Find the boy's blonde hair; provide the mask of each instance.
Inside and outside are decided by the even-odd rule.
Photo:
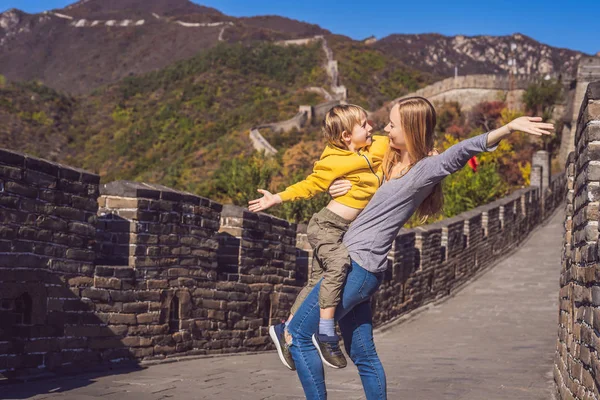
[[[361,125],[361,119],[367,117],[367,112],[360,106],[349,104],[344,105],[337,105],[330,109],[326,114],[322,125],[323,135],[331,145],[343,149],[347,149],[347,146],[342,138],[342,134],[344,131],[351,132],[356,124]]]

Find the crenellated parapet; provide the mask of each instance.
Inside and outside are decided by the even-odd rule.
[[[416,91],[396,99],[389,104],[387,109],[403,98],[414,96],[422,96],[433,102],[446,102],[457,101],[463,110],[469,110],[477,104],[483,101],[496,101],[504,98],[510,108],[517,108],[521,107],[522,95],[530,84],[536,81],[539,77],[532,75],[516,75],[512,77],[507,75],[479,74],[451,77],[434,83]]]
[[[220,225],[221,205],[207,199],[161,186],[127,181],[115,181],[101,186],[100,191],[98,217],[99,244],[100,244],[99,262],[123,264],[135,269],[164,269],[168,276],[186,276],[211,280],[215,278],[217,241],[215,235]],[[168,271],[172,268],[189,268],[189,271]]]
[[[287,317],[292,304],[306,281],[312,262],[312,251],[306,237],[306,228],[266,214],[256,214],[238,206],[222,205],[208,199],[155,184],[121,181],[101,185],[97,175],[2,149],[0,159],[0,374],[6,377],[29,376],[64,371],[74,371],[117,362],[148,362],[198,356],[273,349],[267,326]],[[495,202],[432,225],[401,231],[389,256],[389,268],[374,303],[376,325],[381,325],[453,292],[518,245],[564,198],[564,174],[553,177],[547,187],[527,187]]]

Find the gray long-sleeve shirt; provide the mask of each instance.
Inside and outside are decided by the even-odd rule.
[[[474,137],[463,141],[449,148],[440,155],[431,156],[421,160],[415,165],[401,178],[391,180],[383,184],[377,191],[367,206],[352,223],[343,240],[352,259],[365,269],[375,273],[384,271],[387,267],[387,255],[400,229],[418,208],[437,183],[441,182],[443,178],[457,171],[466,165],[469,159],[483,151],[493,151],[497,146],[487,148],[487,133]]]

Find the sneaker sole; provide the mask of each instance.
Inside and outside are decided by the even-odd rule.
[[[323,363],[328,366],[335,369],[340,369],[343,367],[336,366],[328,362],[324,357],[321,351],[320,347],[317,342],[314,333],[312,336],[312,341],[318,352]]]
[[[294,370],[287,362],[284,357],[282,351],[281,346],[273,325],[272,324],[269,328],[269,334],[276,347],[278,355],[281,361],[288,369],[293,370]]]

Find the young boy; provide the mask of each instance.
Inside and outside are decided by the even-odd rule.
[[[318,193],[327,191],[332,182],[340,177],[352,182],[352,187],[348,193],[330,201],[328,205],[312,217],[307,228],[307,237],[314,251],[313,263],[308,282],[299,294],[293,306],[287,322],[269,328],[270,335],[276,346],[280,359],[289,369],[294,370],[295,366],[288,348],[293,342],[293,338],[286,338],[287,333],[285,329],[304,299],[322,277],[319,296],[320,314],[319,332],[313,336],[313,341],[325,365],[335,368],[343,368],[348,364],[339,346],[339,339],[335,332],[334,313],[340,298],[350,260],[347,250],[341,240],[349,225],[358,215],[367,204],[384,180],[380,168],[384,154],[390,142],[386,136],[372,136],[371,132],[372,128],[367,121],[367,112],[357,105],[340,105],[334,107],[327,113],[323,122],[323,134],[329,143],[314,166],[313,173],[304,180],[288,187],[282,192],[275,194],[259,189],[263,197],[249,202],[249,210],[255,212],[261,211],[280,203],[300,199],[309,199]]]

